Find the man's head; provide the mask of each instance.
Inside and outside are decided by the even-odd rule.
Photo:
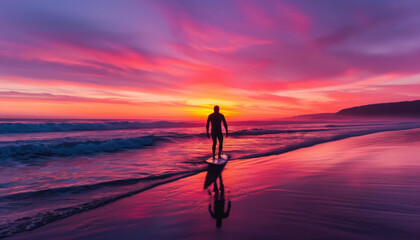
[[[218,105],[217,105],[215,106],[214,107],[214,112],[219,113],[219,109],[220,110]]]

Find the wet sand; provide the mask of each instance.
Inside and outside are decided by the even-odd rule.
[[[207,173],[205,172],[157,187],[99,208],[57,221],[29,232],[17,234],[9,239],[281,239],[420,239],[420,129],[379,133],[322,144],[279,155],[239,161],[230,161],[221,174],[223,185],[222,189],[218,178],[216,187],[212,183],[206,191],[203,188]],[[210,216],[220,204],[224,204],[224,217],[220,228],[216,228],[216,220]],[[227,212],[229,200],[232,206],[227,217]]]

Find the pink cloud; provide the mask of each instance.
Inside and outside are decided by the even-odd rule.
[[[242,11],[244,16],[248,19],[258,27],[262,27],[268,29],[273,30],[273,29],[275,25],[274,21],[265,13],[263,9],[262,9],[256,4],[250,1],[237,1],[238,8],[239,7]]]
[[[279,11],[283,18],[287,20],[287,24],[289,24],[292,28],[292,32],[294,29],[297,33],[298,32],[304,36],[308,36],[307,35],[310,29],[311,23],[310,18],[304,14],[301,10],[299,10],[296,6],[289,4],[282,2],[284,3],[279,3],[278,6]]]
[[[61,10],[50,11],[43,3],[28,9],[17,3],[18,9],[6,9],[0,19],[0,80],[4,100],[28,102],[32,99],[39,101],[108,104],[108,100],[118,105],[131,105],[122,92],[126,91],[173,97],[185,101],[204,98],[224,100],[237,107],[237,111],[249,114],[258,112],[265,117],[278,110],[289,109],[278,114],[320,111],[332,111],[348,104],[364,104],[381,101],[410,99],[415,97],[420,84],[383,86],[389,81],[420,73],[420,47],[415,40],[420,39],[418,6],[405,6],[386,1],[351,1],[339,4],[327,1],[322,4],[312,1],[198,1],[155,1],[147,5],[147,11],[140,8],[135,15],[104,17],[113,6],[105,2],[102,8],[89,12],[80,10],[85,4],[75,5],[70,14]],[[66,96],[61,89],[75,88],[87,91],[104,91],[105,101],[91,96],[85,98],[73,92]],[[50,89],[48,93],[38,90],[44,87]],[[293,92],[299,92],[300,96],[293,96]],[[280,92],[288,92],[284,97]]]
[[[167,18],[173,32],[176,36],[181,38],[184,44],[188,45],[191,48],[198,51],[229,52],[233,52],[238,50],[256,45],[275,44],[272,40],[261,39],[254,37],[227,31],[217,27],[200,23],[192,19],[187,16],[173,10],[167,6],[164,8],[164,12]]]

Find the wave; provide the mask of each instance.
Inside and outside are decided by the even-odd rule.
[[[206,133],[194,134],[172,133],[168,135],[158,136],[151,135],[140,137],[116,138],[101,140],[90,139],[60,138],[48,140],[25,140],[9,142],[3,142],[0,146],[0,159],[14,159],[23,160],[32,158],[53,157],[68,157],[117,152],[126,150],[139,149],[144,147],[153,145],[156,141],[170,141],[174,139],[181,139],[197,137],[206,137]],[[325,131],[329,129],[307,129],[285,130],[251,129],[253,130],[241,130],[230,133],[230,136],[237,137],[251,135],[264,135],[269,134],[292,133],[306,132]]]
[[[152,176],[144,178],[132,179],[126,179],[100,183],[91,185],[85,185],[72,187],[52,189],[45,190],[34,192],[21,193],[2,197],[1,200],[8,199],[14,200],[15,204],[20,200],[27,198],[42,197],[41,199],[44,199],[48,197],[55,197],[60,194],[74,194],[94,189],[106,187],[119,187],[127,185],[130,185],[130,190],[114,194],[114,195],[93,199],[87,202],[75,205],[62,207],[55,209],[37,213],[36,215],[22,217],[0,225],[0,238],[8,237],[20,232],[29,231],[57,220],[69,217],[73,215],[100,207],[118,200],[122,198],[128,197],[159,185],[170,182],[196,174],[204,170],[200,169],[198,170],[174,173],[157,176]],[[143,185],[138,186],[139,183]]]
[[[145,129],[154,128],[165,128],[188,127],[197,127],[202,126],[202,124],[187,122],[156,121],[152,122],[125,121],[104,121],[100,122],[43,122],[39,123],[33,122],[0,122],[0,134],[32,133],[41,132],[56,132],[79,131],[115,130]],[[366,126],[380,125],[383,123],[376,123],[352,124],[346,123],[348,124],[333,124],[323,126],[329,128],[345,127]],[[289,124],[293,122],[272,122],[268,121],[266,122],[250,122],[248,123],[256,123],[265,125],[282,124]],[[234,122],[234,125],[240,126],[248,122]],[[284,132],[287,133],[288,129]]]
[[[0,146],[0,159],[24,160],[34,158],[57,157],[68,157],[117,152],[128,150],[138,149],[153,145],[157,142],[162,142],[197,137],[205,137],[206,133],[195,134],[185,133],[171,133],[159,136],[151,135],[147,136],[122,138],[100,139],[88,139],[66,138],[60,138],[48,140],[26,140],[7,142],[3,142]],[[303,146],[311,146],[315,144],[344,138],[354,136],[383,131],[398,130],[418,127],[418,123],[412,124],[396,124],[365,129],[353,129],[353,132],[346,131],[346,133],[329,137],[325,137],[311,141],[305,141]],[[229,136],[236,137],[261,135],[278,134],[305,133],[314,132],[333,131],[338,128],[329,129],[327,128],[305,129],[295,129],[279,130],[271,129],[254,128],[231,132]],[[257,153],[248,157],[256,157],[263,156],[267,153]],[[282,148],[273,152],[277,154],[283,153],[286,149]],[[302,147],[299,145],[293,146],[289,146],[286,148],[296,149]]]
[[[286,130],[276,130],[262,129],[242,130],[236,131],[230,134],[232,136],[237,136],[256,135],[267,135],[272,134],[291,133],[302,133],[313,132],[328,131],[332,129],[324,128],[320,128],[322,129],[306,129]]]
[[[277,130],[257,128],[254,128],[249,130],[247,129],[234,131],[229,133],[229,136],[234,137],[248,136],[259,135],[282,134],[283,133],[300,133],[315,132],[328,131],[332,129],[323,128],[321,129],[305,129],[283,130]],[[170,135],[163,135],[162,137],[167,139],[174,138],[183,138],[202,137],[206,137],[206,133],[192,134],[174,133]]]
[[[134,129],[157,128],[185,127],[190,127],[195,125],[193,123],[175,122],[163,121],[147,122],[125,121],[116,121],[114,122],[79,122],[74,123],[62,122],[56,123],[52,122],[42,123],[0,123],[0,134],[13,133],[23,133],[46,132],[76,131],[108,130],[117,130]]]
[[[389,131],[407,130],[410,129],[419,128],[420,126],[418,123],[410,125],[394,125],[390,126],[371,129],[358,130],[354,131],[322,138],[315,138],[309,139],[305,142],[292,145],[266,152],[246,155],[239,157],[235,159],[245,159],[262,157],[274,155],[277,155],[288,152],[303,148],[310,147],[319,144],[334,141],[340,140],[352,137],[360,136],[375,133]]]
[[[9,201],[18,201],[26,199],[44,198],[48,197],[73,194],[79,194],[104,188],[120,187],[132,185],[142,182],[150,182],[164,179],[179,175],[194,173],[197,171],[181,171],[183,172],[170,173],[159,175],[154,175],[146,177],[136,178],[121,179],[102,182],[91,184],[80,185],[65,187],[53,188],[35,191],[30,191],[0,196],[0,201],[6,200]]]
[[[24,159],[40,157],[53,157],[51,156],[66,157],[80,155],[86,155],[105,152],[110,153],[125,150],[141,148],[145,146],[149,146],[153,144],[156,138],[153,135],[149,136],[130,138],[118,138],[106,140],[78,140],[61,142],[61,140],[16,141],[12,144],[6,145],[0,147],[0,159]]]

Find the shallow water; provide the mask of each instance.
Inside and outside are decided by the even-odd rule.
[[[206,169],[205,159],[210,155],[211,141],[205,137],[205,127],[192,123],[151,122],[147,123],[120,121],[95,121],[91,122],[65,121],[39,121],[14,122],[0,122],[0,237],[31,229],[74,214],[101,206],[116,200],[139,192],[150,187],[197,173]],[[230,128],[230,136],[225,141],[224,151],[238,161],[277,154],[324,142],[376,132],[420,127],[420,123],[391,121],[387,122],[356,121],[283,122],[261,122],[231,123]]]

